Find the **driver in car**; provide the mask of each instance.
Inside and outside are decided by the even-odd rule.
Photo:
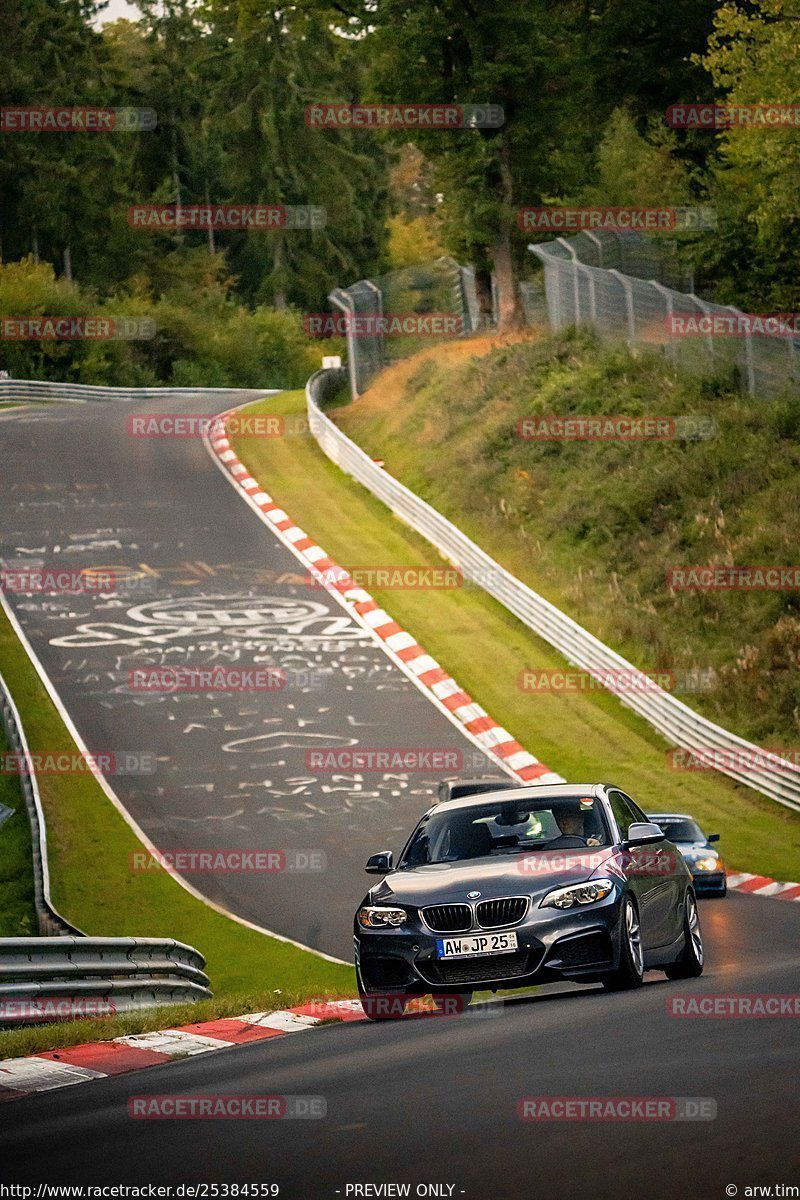
[[[566,805],[561,805],[553,809],[553,815],[561,833],[561,837],[555,839],[549,843],[549,848],[556,846],[568,846],[573,849],[576,845],[599,846],[603,843],[587,825],[587,816],[593,816],[590,810],[584,812],[579,801]]]

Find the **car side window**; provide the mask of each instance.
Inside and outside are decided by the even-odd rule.
[[[631,821],[643,823],[649,823],[649,818],[630,797],[625,794],[620,792],[619,794],[628,811],[633,814]]]
[[[647,819],[642,815],[638,815],[635,806],[624,794],[616,790],[612,790],[607,794],[611,808],[623,839],[627,838],[630,824]]]

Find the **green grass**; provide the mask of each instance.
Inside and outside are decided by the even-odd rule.
[[[13,809],[14,813],[0,827],[0,937],[25,937],[38,935],[38,925],[34,901],[32,857],[30,826],[19,779],[16,775],[0,773],[0,805]],[[8,745],[0,725],[0,753],[7,751]]]
[[[353,968],[329,962],[316,955],[248,929],[209,908],[180,887],[165,871],[133,873],[128,868],[129,854],[142,846],[91,776],[41,776],[40,789],[47,826],[53,904],[72,922],[91,935],[173,937],[196,947],[205,955],[215,1001],[185,1011],[213,1016],[283,1005],[314,996],[350,996],[354,989]],[[14,696],[32,753],[74,749],[71,738],[7,619],[0,612],[0,668]],[[153,1012],[117,1019],[122,1025],[95,1022],[50,1026],[34,1031],[0,1031],[0,1058],[31,1051],[17,1048],[30,1036],[38,1049],[77,1042],[98,1035],[97,1029],[132,1032],[139,1028],[154,1028]],[[176,1010],[168,1009],[163,1024],[174,1024]],[[272,993],[277,987],[283,993],[278,1003]]]
[[[670,771],[665,765],[666,743],[645,723],[607,694],[521,693],[516,676],[524,666],[560,667],[564,660],[499,605],[477,589],[465,588],[451,591],[370,589],[378,600],[481,704],[529,750],[570,780],[614,780],[647,807],[694,812],[708,829],[722,834],[722,853],[730,866],[789,880],[800,879],[800,817],[721,776]],[[391,515],[384,506],[327,460],[311,437],[275,439],[234,439],[237,453],[260,483],[337,562],[346,567],[385,565],[439,565],[442,559],[423,539]],[[304,395],[297,392],[280,394],[249,408],[249,412],[278,412],[290,417],[304,410]],[[375,439],[370,448],[375,455],[385,450],[393,467],[395,445]],[[496,548],[484,538],[490,552]]]
[[[386,373],[367,395],[335,415],[340,427],[370,454],[384,458],[388,470],[451,519],[510,570],[643,670],[716,671],[718,686],[683,698],[713,720],[762,745],[796,750],[800,745],[800,597],[799,591],[671,592],[665,580],[668,566],[694,564],[797,565],[800,528],[800,396],[769,401],[732,391],[729,378],[701,379],[671,369],[660,353],[600,342],[586,332],[505,345],[463,362],[438,352]],[[527,416],[586,414],[701,416],[716,421],[716,437],[699,441],[581,442],[524,440],[515,434],[518,420]]]

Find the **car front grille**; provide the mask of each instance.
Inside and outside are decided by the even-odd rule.
[[[530,973],[534,967],[529,965],[530,956],[526,951],[512,954],[484,957],[476,959],[425,962],[425,971],[431,982],[448,985],[470,984],[515,978]]]
[[[495,928],[516,923],[524,917],[527,911],[529,902],[527,897],[512,897],[482,901],[477,906],[477,922],[483,928]]]
[[[472,925],[472,910],[468,904],[443,904],[422,908],[422,915],[429,928],[436,932],[462,932],[470,929]]]

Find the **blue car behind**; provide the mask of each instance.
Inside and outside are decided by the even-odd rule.
[[[686,814],[674,813],[651,813],[647,818],[662,828],[668,840],[674,843],[679,850],[693,876],[695,891],[698,896],[706,895],[725,896],[727,892],[726,870],[718,852],[712,844],[719,840],[719,834],[706,835],[694,818]]]

